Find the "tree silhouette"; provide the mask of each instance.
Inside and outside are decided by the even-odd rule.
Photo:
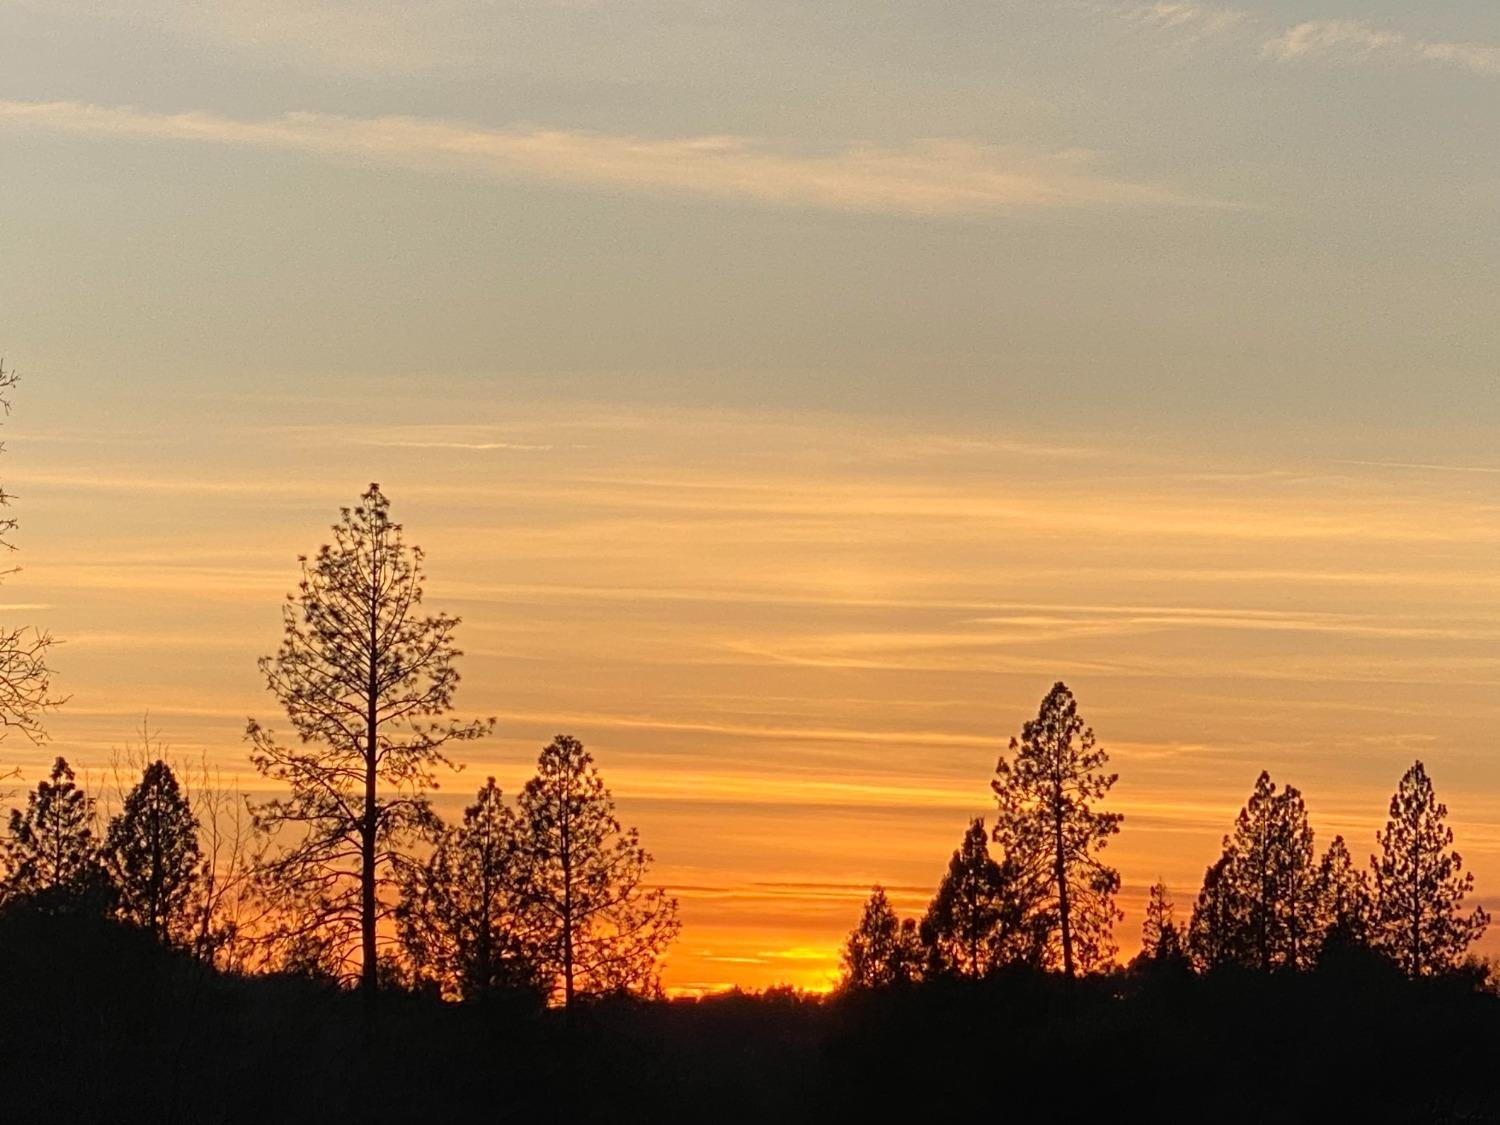
[[[1375,887],[1374,936],[1376,945],[1411,976],[1429,976],[1455,967],[1469,945],[1481,936],[1490,918],[1480,906],[1465,917],[1461,904],[1474,885],[1472,873],[1464,872],[1461,855],[1452,849],[1453,830],[1444,823],[1448,809],[1435,798],[1433,787],[1422,763],[1418,760],[1405,772],[1389,805],[1389,819],[1384,831],[1376,834],[1382,854],[1372,860]]]
[[[445,829],[428,862],[409,871],[403,881],[403,896],[396,913],[399,935],[419,981],[434,983],[445,996],[468,1000],[498,992],[541,992],[539,958],[526,906],[519,893],[523,883],[521,845],[513,812],[507,808],[493,778],[489,778],[458,825]]]
[[[146,930],[160,942],[180,942],[191,936],[195,920],[195,899],[202,858],[198,842],[199,823],[171,768],[160,758],[146,766],[139,783],[126,795],[121,813],[110,821],[102,853],[116,889],[116,908],[122,918]]]
[[[1240,911],[1241,904],[1231,890],[1229,877],[1230,857],[1227,852],[1206,869],[1204,879],[1191,916],[1187,934],[1188,950],[1191,960],[1200,971],[1207,973],[1239,961],[1245,923]]]
[[[1141,958],[1153,962],[1180,962],[1185,958],[1182,932],[1174,919],[1174,907],[1165,884],[1158,880],[1149,890],[1147,907],[1142,928]]]
[[[919,927],[930,974],[983,977],[1004,964],[1019,963],[1041,965],[1050,922],[1039,908],[1037,890],[1013,862],[998,863],[990,854],[983,819],[974,817],[956,851]]]
[[[285,916],[279,937],[290,941],[314,932],[346,971],[356,965],[361,988],[372,997],[377,987],[377,937],[381,920],[389,915],[396,874],[418,841],[433,837],[438,827],[425,793],[437,785],[436,768],[452,765],[444,751],[450,743],[478,738],[492,729],[493,720],[458,723],[447,719],[459,680],[453,636],[458,618],[423,613],[423,551],[406,543],[401,525],[391,522],[387,497],[372,483],[357,507],[343,509],[332,538],[312,559],[301,558],[302,580],[285,605],[283,639],[277,654],[259,662],[268,688],[282,705],[299,739],[288,748],[252,718],[246,731],[257,771],[290,787],[290,796],[256,806],[255,824],[285,845],[261,870],[263,887]]]
[[[1278,793],[1268,773],[1263,771],[1224,845],[1223,857],[1209,872],[1189,934],[1199,964],[1216,965],[1230,962],[1264,971],[1311,966],[1319,946],[1316,871],[1313,861],[1313,836],[1300,792],[1291,786]]]
[[[1109,757],[1079,717],[1073,695],[1064,683],[1058,682],[1043,700],[1037,718],[1024,724],[1021,735],[1009,744],[1014,761],[999,760],[992,786],[999,808],[993,836],[1007,855],[1040,880],[1046,895],[1045,908],[1055,922],[1061,950],[1061,966],[1066,976],[1106,965],[1114,953],[1113,924],[1124,915],[1114,906],[1121,879],[1117,870],[1102,863],[1099,854],[1118,830],[1123,815],[1096,810],[1118,777],[1103,772]]]
[[[75,774],[62,757],[57,757],[47,778],[28,794],[26,811],[10,810],[7,839],[4,843],[5,873],[0,899],[8,906],[21,901],[37,909],[54,912],[105,909],[109,896],[109,885],[99,861],[97,841],[94,834],[95,802],[75,783]]]
[[[517,804],[521,875],[516,890],[535,924],[543,977],[550,990],[560,990],[565,1004],[572,1005],[578,995],[657,991],[660,956],[678,933],[677,901],[644,882],[652,856],[641,847],[636,828],[623,829],[615,814],[613,799],[581,741],[561,733],[540,753],[536,773],[523,788]]]
[[[46,738],[42,722],[45,714],[65,701],[52,694],[52,673],[48,660],[55,639],[47,631],[30,627],[0,626],[0,737],[10,730],[18,731],[32,743]],[[0,364],[0,413],[8,417],[11,409],[10,393],[20,380],[17,372]],[[0,516],[0,552],[16,550],[12,537],[20,524],[14,516]],[[10,506],[13,496],[0,487],[0,511]],[[0,580],[16,573],[16,567],[0,572]]]
[[[1370,938],[1373,907],[1369,882],[1365,872],[1355,865],[1342,836],[1338,835],[1333,840],[1320,860],[1316,879],[1317,927],[1325,950],[1359,947],[1367,944]]]
[[[923,951],[914,920],[898,918],[883,887],[876,885],[865,905],[859,924],[849,935],[843,951],[844,976],[841,987],[850,990],[867,990],[916,981],[921,975]]]

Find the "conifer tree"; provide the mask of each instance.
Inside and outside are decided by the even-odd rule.
[[[1462,901],[1473,890],[1473,873],[1464,872],[1461,855],[1452,849],[1453,831],[1445,822],[1447,807],[1436,800],[1433,785],[1419,760],[1404,774],[1390,803],[1388,824],[1376,837],[1382,853],[1372,860],[1375,888],[1374,943],[1410,976],[1430,976],[1455,967],[1471,943],[1481,936],[1489,921],[1487,913],[1479,906],[1465,916]]]
[[[858,926],[850,933],[843,951],[844,974],[842,987],[849,990],[870,990],[915,981],[921,973],[922,951],[914,921],[899,919],[883,887],[876,885],[866,903]]]
[[[432,838],[438,826],[426,793],[437,785],[436,770],[452,764],[446,754],[448,744],[482,737],[494,723],[449,721],[458,680],[454,634],[458,618],[423,613],[423,552],[405,541],[402,526],[391,521],[387,497],[372,483],[357,507],[343,509],[332,540],[302,564],[302,580],[283,608],[283,639],[277,654],[259,662],[268,688],[283,707],[299,738],[287,747],[253,719],[247,729],[252,762],[260,774],[288,785],[290,795],[256,806],[255,827],[284,846],[260,870],[265,895],[280,914],[282,941],[304,945],[307,935],[358,979],[367,997],[378,989],[378,935],[392,908],[397,875],[418,844]]]
[[[926,951],[921,937],[919,921],[914,917],[901,918],[897,944],[898,953],[895,963],[900,968],[900,979],[907,982],[917,982],[922,979],[926,963]]]
[[[1313,837],[1301,795],[1293,786],[1280,792],[1263,770],[1230,835],[1225,838],[1223,858],[1210,872],[1200,899],[1201,919],[1196,918],[1190,930],[1195,959],[1204,964],[1234,963],[1263,971],[1306,968],[1314,962],[1320,945],[1316,870],[1313,860]]]
[[[1231,857],[1227,852],[1206,869],[1204,879],[1191,916],[1187,936],[1188,952],[1195,967],[1203,973],[1241,962],[1243,939],[1247,929],[1242,912],[1242,904],[1231,890],[1229,872]]]
[[[445,829],[427,863],[411,868],[403,881],[403,896],[396,915],[401,940],[419,981],[432,982],[446,997],[469,1000],[498,993],[541,992],[539,955],[525,905],[518,892],[522,883],[521,846],[514,813],[505,804],[493,777],[488,779],[464,814],[461,824]]]
[[[48,776],[27,797],[26,810],[11,809],[7,839],[4,843],[5,877],[0,887],[0,898],[7,906],[22,903],[41,910],[61,912],[104,910],[107,906],[110,888],[100,863],[95,832],[95,801],[76,785],[74,772],[62,757],[56,758]]]
[[[1149,889],[1147,906],[1142,928],[1141,958],[1153,962],[1180,962],[1184,957],[1182,932],[1174,919],[1174,907],[1167,888],[1163,882],[1158,881]]]
[[[1039,893],[1015,864],[998,862],[990,855],[983,818],[973,818],[918,929],[931,975],[952,975],[979,978],[1006,964],[1042,965],[1050,922],[1039,904]]]
[[[1356,867],[1343,838],[1340,834],[1334,838],[1319,862],[1316,891],[1318,916],[1317,925],[1323,949],[1331,950],[1364,946],[1369,941],[1373,907],[1369,882],[1365,872]]]
[[[1302,796],[1296,788],[1287,785],[1273,800],[1269,820],[1269,869],[1273,882],[1267,893],[1267,915],[1271,931],[1281,943],[1281,949],[1272,948],[1269,957],[1276,967],[1307,969],[1315,962],[1320,943],[1314,838]]]
[[[579,995],[659,991],[659,959],[678,932],[677,901],[645,882],[652,857],[640,844],[637,829],[623,828],[615,813],[614,802],[590,756],[578,739],[560,734],[540,754],[535,776],[526,783],[517,801],[520,877],[516,890],[534,926],[543,979],[570,1007]]]
[[[1044,909],[1055,925],[1063,972],[1069,977],[1107,964],[1114,954],[1113,925],[1123,916],[1114,903],[1120,884],[1119,872],[1102,861],[1099,854],[1119,828],[1123,815],[1098,810],[1118,776],[1104,771],[1109,757],[1078,715],[1075,699],[1065,684],[1059,681],[1042,701],[1037,718],[1026,723],[1019,738],[1010,740],[1011,761],[999,760],[992,786],[999,808],[993,836],[1008,858],[1037,880],[1045,892]]]
[[[116,890],[116,909],[122,918],[144,929],[161,943],[187,940],[194,925],[195,894],[202,861],[198,841],[199,823],[170,766],[158,759],[146,767],[138,784],[126,795],[121,812],[109,823],[103,853]]]

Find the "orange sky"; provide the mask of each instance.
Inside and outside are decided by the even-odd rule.
[[[1057,677],[1069,681],[1120,775],[1113,805],[1127,817],[1111,852],[1123,875],[1121,949],[1134,952],[1145,887],[1165,878],[1185,916],[1202,874],[1261,768],[1303,789],[1321,842],[1337,830],[1367,852],[1396,778],[1415,755],[1426,760],[1487,902],[1500,881],[1500,767],[1491,751],[1500,632],[1495,475],[1449,470],[1404,453],[1376,466],[1367,433],[1328,440],[1313,456],[1231,439],[1210,450],[1176,437],[1128,444],[1096,432],[1027,438],[842,415],[624,406],[553,398],[427,398],[397,387],[363,405],[289,392],[253,400],[187,393],[151,399],[151,425],[118,425],[129,391],[108,388],[83,407],[37,378],[24,388],[2,468],[20,503],[24,571],[7,586],[10,617],[45,623],[67,642],[55,660],[71,703],[54,717],[51,748],[3,747],[31,781],[53,751],[98,776],[144,714],[177,753],[208,758],[251,783],[240,737],[246,715],[277,720],[254,665],[278,638],[279,601],[342,504],[377,477],[429,561],[429,602],[463,616],[461,712],[499,715],[497,736],[467,749],[467,770],[445,786],[439,805],[449,814],[491,773],[513,794],[541,746],[560,730],[582,737],[680,902],[684,926],[665,975],[673,989],[828,983],[870,883],[884,882],[902,911],[921,911],[970,815],[987,814],[993,761]]]

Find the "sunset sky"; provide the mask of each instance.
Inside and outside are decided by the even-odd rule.
[[[241,738],[247,716],[279,720],[254,664],[279,639],[279,603],[331,521],[373,479],[429,558],[429,603],[463,616],[461,712],[500,718],[439,798],[447,815],[492,774],[513,794],[553,733],[582,737],[683,907],[665,981],[675,989],[827,983],[871,882],[887,884],[900,910],[921,911],[971,815],[988,815],[994,761],[1055,680],[1066,679],[1120,774],[1123,952],[1134,953],[1146,886],[1162,877],[1185,913],[1260,768],[1304,791],[1321,846],[1337,831],[1367,855],[1398,777],[1415,756],[1426,761],[1486,904],[1500,902],[1500,6],[1487,2],[1116,3],[1105,0],[916,0],[814,4],[770,0],[0,1],[0,355],[22,373],[0,473],[23,521],[5,619],[52,629],[63,708],[46,747],[0,744],[30,784],[55,752],[98,774],[145,714],[173,749],[252,779]]]

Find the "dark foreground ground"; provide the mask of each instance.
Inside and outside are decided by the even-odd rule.
[[[367,1037],[359,999],[302,980],[214,976],[112,925],[12,916],[0,921],[0,1120],[10,1122],[169,1121],[175,1122],[522,1121],[526,1122],[795,1121],[1500,1121],[1500,1000],[1478,988],[1474,977],[1411,984],[1365,961],[1288,979],[1126,973],[1069,987],[1059,980],[1027,975],[967,987],[931,986],[824,1002],[777,993],[689,1002],[596,1004],[573,1015],[439,1004],[422,996],[386,995],[374,1038]]]

